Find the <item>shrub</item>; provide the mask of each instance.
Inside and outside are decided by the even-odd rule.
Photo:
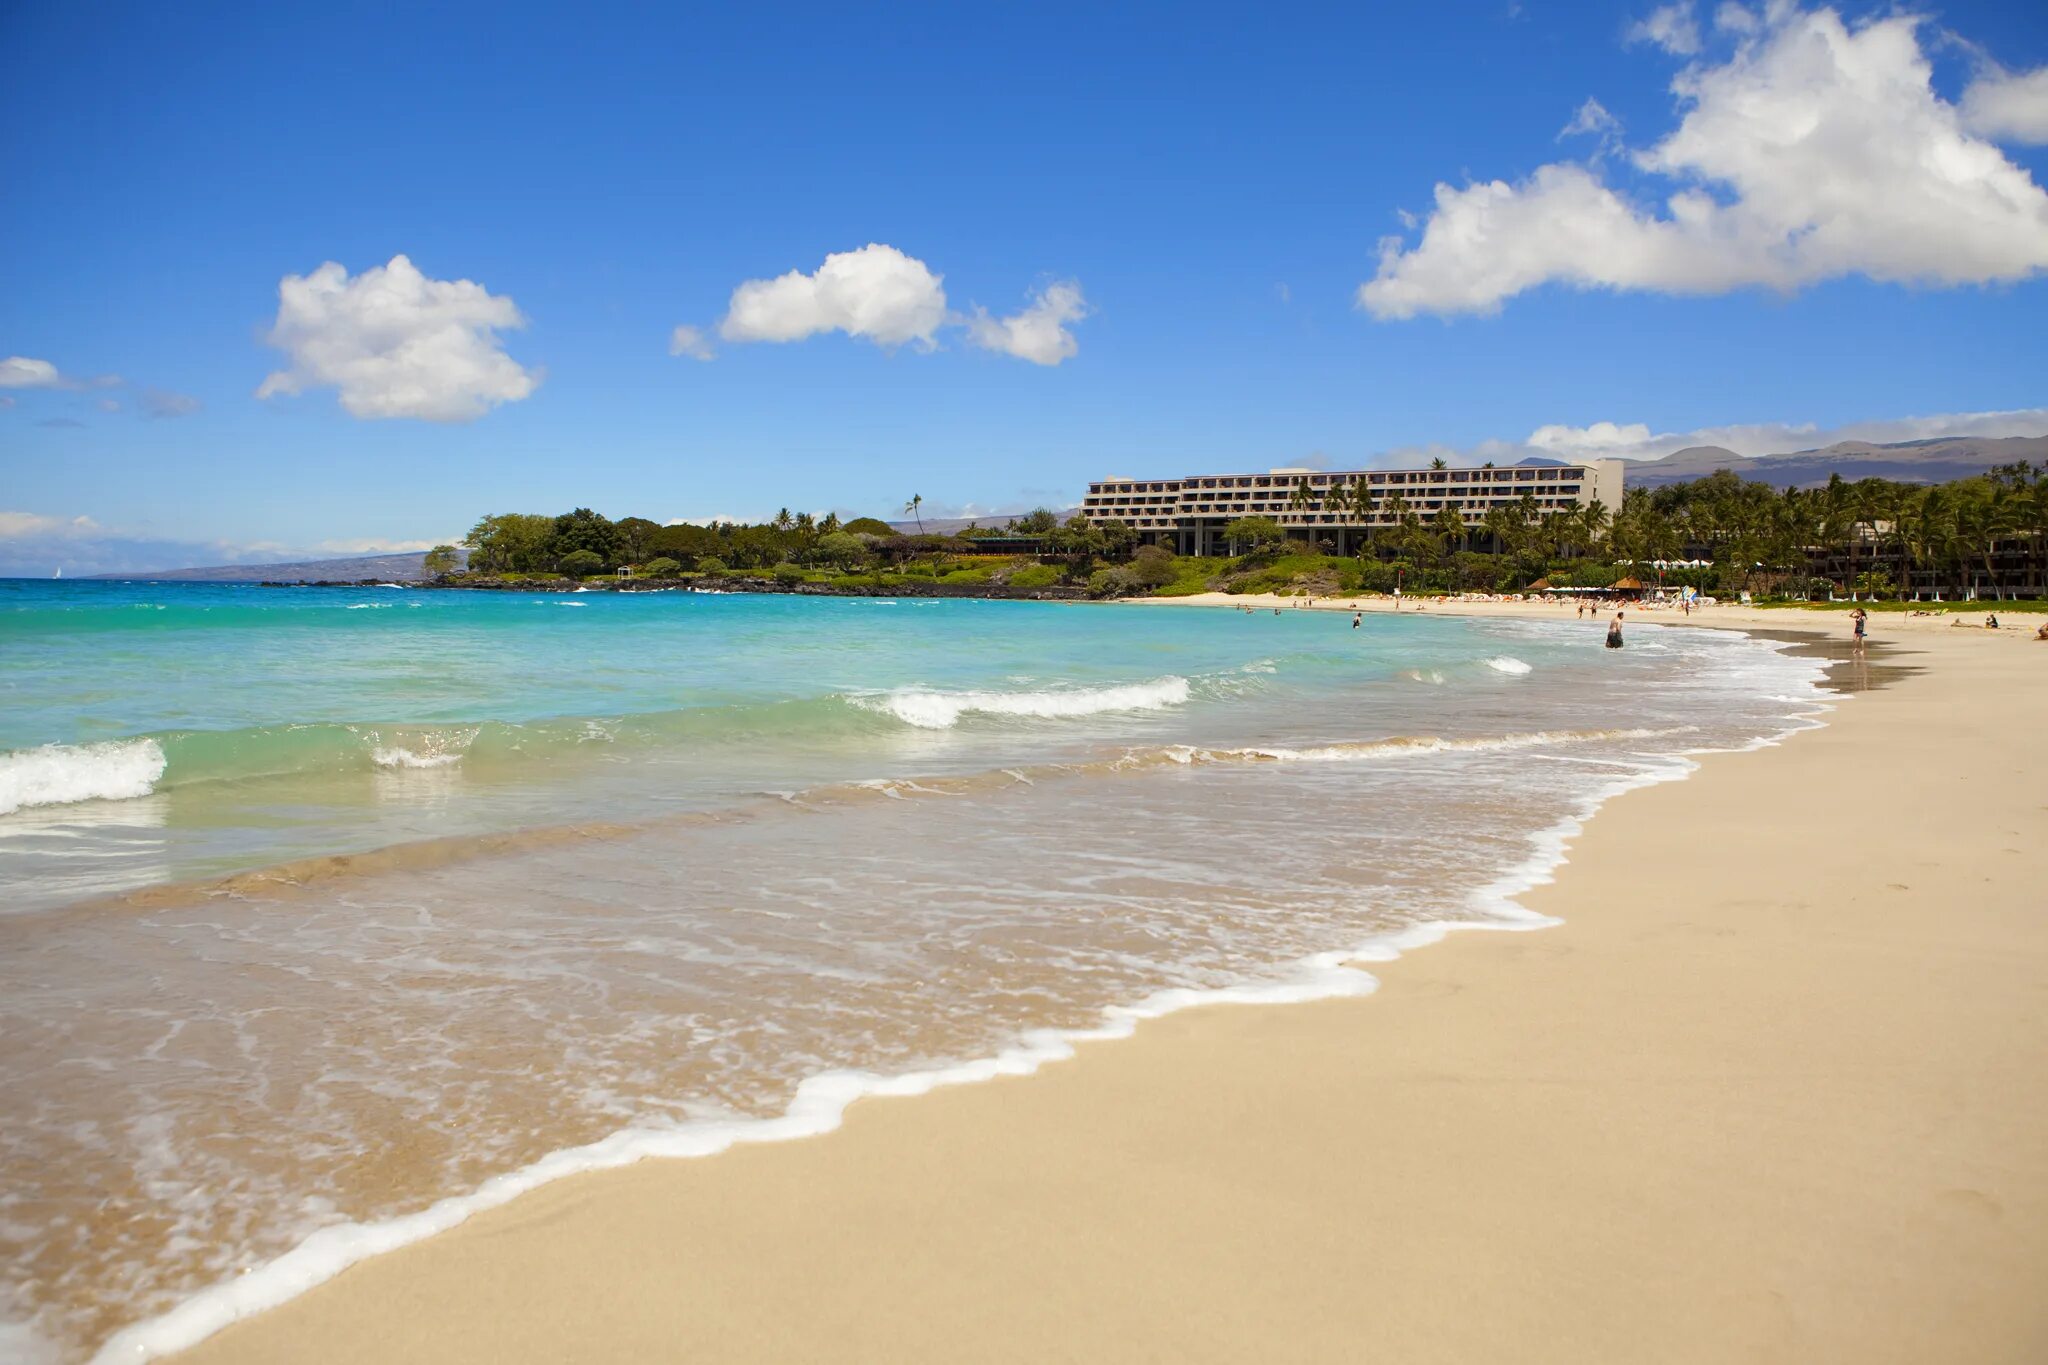
[[[1119,567],[1097,569],[1088,579],[1088,591],[1093,598],[1112,598],[1130,595],[1142,586],[1131,569]]]
[[[1061,576],[1060,568],[1050,565],[1034,564],[1012,574],[1008,580],[1011,586],[1029,589],[1049,587],[1057,583]]]
[[[778,583],[789,585],[804,581],[806,576],[802,568],[794,564],[785,562],[775,566],[772,572],[773,576]]]
[[[1131,565],[1131,572],[1136,583],[1147,588],[1162,587],[1175,581],[1179,574],[1174,553],[1160,545],[1143,546],[1136,552]]]
[[[573,576],[581,577],[601,572],[604,567],[604,560],[598,553],[587,549],[580,549],[563,556],[557,564],[561,572]]]
[[[672,577],[680,571],[681,565],[673,558],[659,557],[642,566],[642,572],[645,576],[660,578]]]
[[[723,575],[729,572],[728,567],[722,560],[714,556],[700,559],[697,567],[701,573],[713,575]]]

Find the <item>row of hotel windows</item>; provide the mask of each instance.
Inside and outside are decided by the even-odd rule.
[[[1229,488],[1291,488],[1303,482],[1314,488],[1326,488],[1334,482],[1353,483],[1359,476],[1358,472],[1303,475],[1219,476],[1153,482],[1137,481],[1107,481],[1090,485],[1090,493],[1179,493],[1185,490]],[[1365,476],[1371,485],[1413,485],[1463,483],[1509,483],[1583,481],[1584,469],[1560,467],[1481,469],[1371,473]]]
[[[1089,508],[1090,515],[1102,520],[1123,520],[1135,527],[1172,526],[1190,518],[1203,515],[1235,516],[1250,513],[1271,513],[1285,523],[1324,525],[1356,525],[1358,520],[1350,515],[1317,512],[1297,513],[1280,504],[1209,504],[1183,505],[1170,514],[1122,516],[1112,510]],[[1463,501],[1454,498],[1416,500],[1409,503],[1410,510],[1429,515],[1447,504],[1463,512],[1481,512],[1510,500],[1497,498]],[[1543,497],[1534,499],[1538,511],[1568,510],[1580,506],[1576,498]],[[1384,506],[1374,509],[1372,521],[1386,522],[1391,520]]]

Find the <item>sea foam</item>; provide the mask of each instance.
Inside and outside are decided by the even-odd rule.
[[[64,804],[99,799],[125,799],[148,795],[165,771],[166,758],[161,746],[149,738],[78,745],[49,745],[0,755],[0,815],[29,807]]]
[[[969,714],[1038,718],[1072,718],[1108,712],[1161,709],[1184,704],[1190,696],[1190,682],[1184,677],[1168,676],[1145,682],[1089,688],[1001,691],[946,692],[908,689],[877,696],[855,698],[856,704],[886,713],[921,729],[947,729]]]

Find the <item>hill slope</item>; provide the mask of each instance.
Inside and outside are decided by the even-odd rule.
[[[238,582],[317,580],[346,581],[369,579],[392,582],[415,582],[427,578],[422,566],[424,551],[318,560],[186,568],[144,572],[90,575],[94,578],[155,581]],[[458,551],[458,557],[466,557],[466,552]]]
[[[1625,477],[1630,486],[1653,487],[1694,479],[1722,468],[1777,487],[1812,487],[1825,484],[1833,472],[1850,481],[1873,476],[1904,482],[1935,483],[1981,473],[1994,466],[2019,461],[2048,462],[2048,436],[1985,438],[1979,437],[1943,438],[1890,444],[1844,441],[1820,449],[1748,458],[1718,446],[1690,447],[1656,460],[1630,462]]]

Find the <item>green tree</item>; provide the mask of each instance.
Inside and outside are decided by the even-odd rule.
[[[605,561],[597,552],[586,549],[577,549],[561,557],[559,564],[560,572],[573,577],[582,577],[602,572],[605,567]]]
[[[1051,509],[1040,506],[1020,517],[1012,519],[1009,528],[1014,534],[1030,536],[1047,534],[1056,530],[1059,524],[1057,516]]]
[[[454,572],[457,567],[457,549],[454,545],[443,544],[435,546],[424,554],[422,564],[423,572],[432,577],[438,577]]]
[[[1128,559],[1137,542],[1138,535],[1137,531],[1120,519],[1107,519],[1097,528],[1102,554],[1109,559],[1121,561]]]
[[[615,523],[619,538],[618,552],[622,563],[638,564],[656,554],[653,542],[664,528],[656,522],[640,517],[626,517]]]
[[[649,577],[658,578],[666,578],[673,577],[681,571],[682,566],[677,560],[665,556],[656,558],[642,565],[642,572]]]
[[[549,543],[549,553],[558,566],[564,564],[568,556],[586,551],[596,557],[602,567],[620,562],[620,537],[617,527],[607,519],[587,508],[579,508],[555,518]]]
[[[462,543],[471,550],[470,564],[473,569],[493,573],[523,573],[538,572],[550,567],[549,547],[555,519],[541,515],[509,513],[484,516],[472,527]]]
[[[921,494],[914,494],[905,504],[903,510],[904,514],[911,516],[915,519],[920,534],[924,533],[921,518],[921,506],[923,500]]]
[[[816,562],[844,571],[859,567],[867,561],[870,553],[864,541],[857,535],[844,531],[834,531],[819,538],[811,553]]]
[[[1259,555],[1268,553],[1284,544],[1287,538],[1284,528],[1274,518],[1263,516],[1247,516],[1233,520],[1225,527],[1224,537],[1240,554]]]
[[[1163,587],[1178,578],[1177,558],[1172,551],[1157,545],[1148,545],[1139,548],[1133,557],[1130,568],[1131,577],[1139,585],[1150,588]]]
[[[851,534],[885,537],[896,534],[893,528],[883,521],[870,517],[861,517],[847,523],[842,529]]]

